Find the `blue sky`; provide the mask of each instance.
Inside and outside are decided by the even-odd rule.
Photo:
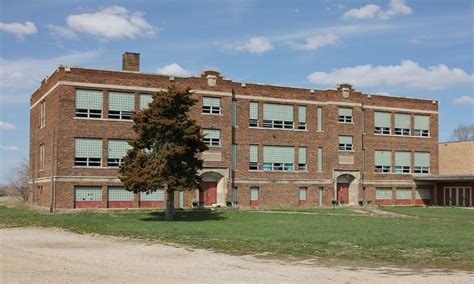
[[[242,0],[186,1],[66,1],[62,0],[34,1],[2,0],[0,11],[0,183],[6,182],[11,167],[24,157],[28,157],[29,129],[29,97],[45,76],[53,72],[59,64],[115,69],[121,69],[121,54],[125,51],[141,52],[142,71],[183,75],[192,75],[206,68],[218,69],[228,78],[241,81],[302,86],[314,88],[330,88],[341,82],[349,82],[363,92],[439,99],[440,141],[447,141],[458,124],[474,123],[473,60],[473,5],[471,0],[442,1],[384,0],[324,1],[246,1]]]

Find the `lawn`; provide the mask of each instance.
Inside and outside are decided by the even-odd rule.
[[[441,208],[424,210],[428,208],[391,208],[386,210],[418,217],[398,218],[349,214],[351,209],[317,209],[306,212],[289,212],[213,211],[178,211],[176,221],[171,222],[163,221],[163,212],[135,210],[125,211],[90,211],[56,214],[48,214],[13,208],[0,207],[0,226],[31,226],[58,227],[78,233],[93,233],[129,237],[146,241],[172,242],[230,253],[241,254],[269,253],[274,256],[281,257],[293,256],[302,258],[311,257],[319,257],[322,261],[326,261],[372,265],[393,265],[417,268],[439,268],[469,270],[474,271],[474,237],[473,210],[454,209],[454,211]]]

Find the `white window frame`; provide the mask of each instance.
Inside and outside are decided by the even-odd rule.
[[[414,136],[421,137],[429,137],[430,135],[430,131],[425,129],[414,129]]]
[[[349,144],[350,143],[341,143],[337,144],[339,145],[339,151],[342,152],[350,152],[354,151],[353,148],[353,143]],[[350,138],[351,136],[353,140],[353,138],[351,135]],[[342,136],[344,136],[343,134]]]
[[[292,163],[270,163],[266,162],[268,163],[263,163],[263,171],[267,171],[286,172],[293,172],[294,170],[294,164]]]
[[[391,130],[390,127],[374,127],[374,132],[375,134],[384,135],[389,135],[391,134]]]
[[[206,138],[204,135],[203,142],[209,147],[220,147],[221,145],[220,132],[222,132],[218,129],[202,129],[205,130],[218,130],[219,132],[219,138]]]
[[[216,115],[220,115],[221,113],[221,107],[213,106],[208,106],[204,105],[204,98],[208,98],[206,97],[203,97],[203,104],[202,113],[205,114]],[[215,98],[213,97],[207,97],[209,98]],[[221,99],[219,98],[218,98],[219,100]]]

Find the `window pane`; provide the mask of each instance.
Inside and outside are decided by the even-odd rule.
[[[148,106],[153,100],[153,96],[151,95],[145,94],[141,94],[139,104],[140,110],[146,109]]]
[[[266,120],[287,121],[293,121],[293,105],[270,104],[269,104],[264,104],[263,107],[263,119]]]
[[[294,162],[294,147],[269,146],[263,146],[264,163],[288,163],[293,164]]]
[[[133,112],[134,110],[134,94],[132,93],[113,92],[109,92],[109,111],[126,111]]]
[[[100,139],[94,139],[76,138],[75,141],[75,157],[90,158],[101,158],[102,156],[102,140]]]
[[[76,90],[76,96],[75,101],[77,110],[78,109],[93,109],[102,110],[103,108],[103,92],[101,91],[89,90]]]

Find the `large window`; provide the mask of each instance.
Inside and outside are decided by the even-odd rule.
[[[76,108],[75,113],[76,117],[95,118],[102,118],[103,100],[103,91],[87,90],[76,90],[75,103]]]
[[[250,102],[249,105],[249,127],[257,127],[259,126],[258,119],[258,103],[256,102]]]
[[[109,140],[108,143],[108,154],[107,165],[111,167],[117,167],[123,164],[123,159],[127,152],[131,147],[126,140]]]
[[[108,201],[133,201],[134,197],[133,192],[129,191],[124,187],[116,186],[112,186],[114,187],[108,187]]]
[[[353,151],[353,137],[351,136],[339,136],[339,151]]]
[[[159,187],[155,190],[157,191],[147,193],[145,192],[141,192],[140,195],[140,201],[163,201],[165,200],[164,195],[164,189],[161,187]]]
[[[429,137],[430,133],[430,124],[429,122],[430,118],[429,116],[421,115],[415,115],[414,118],[414,135],[416,136]]]
[[[220,98],[208,97],[203,97],[203,106],[202,113],[209,114],[220,114],[221,112],[220,102]]]
[[[299,147],[298,150],[298,171],[307,171],[307,148],[305,147]]]
[[[288,129],[294,129],[293,122],[293,105],[271,104],[263,104],[263,127],[267,128]]]
[[[411,188],[396,188],[396,199],[401,200],[411,200],[412,198],[412,192]]]
[[[140,94],[139,101],[139,109],[142,110],[146,109],[153,100],[153,96],[149,94]]]
[[[210,129],[204,129],[203,132],[204,138],[203,140],[206,145],[210,147],[215,147],[220,146],[220,130]]]
[[[391,133],[391,113],[385,112],[374,112],[374,133],[377,134],[390,135]]]
[[[391,200],[392,198],[392,189],[390,188],[376,188],[376,200]]]
[[[338,111],[339,111],[339,115],[338,120],[340,123],[353,123],[353,119],[352,108],[346,108],[340,107]]]
[[[75,201],[101,201],[102,199],[102,192],[101,187],[95,187],[77,186],[79,187],[75,187]]]
[[[108,118],[112,119],[131,120],[134,110],[134,94],[132,93],[113,92],[109,92],[109,105]]]
[[[40,128],[43,128],[45,125],[45,121],[46,107],[46,103],[44,99],[42,102],[41,100],[40,107]]]
[[[263,171],[294,171],[294,147],[276,146],[263,146]]]
[[[390,173],[391,171],[391,151],[375,151],[375,172],[378,173]]]
[[[430,173],[430,153],[426,152],[415,152],[414,155],[414,173],[423,173],[427,174]]]
[[[298,129],[305,130],[307,126],[306,119],[306,106],[298,106]]]
[[[395,152],[395,173],[410,173],[411,163],[411,153],[409,152]]]
[[[75,138],[75,166],[97,167],[101,166],[102,154],[102,139],[97,139]]]
[[[249,170],[257,170],[259,169],[258,158],[258,145],[249,145]]]
[[[409,114],[395,114],[395,135],[409,136],[411,133],[411,115]]]

